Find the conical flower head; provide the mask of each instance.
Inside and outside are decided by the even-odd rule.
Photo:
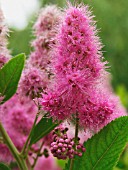
[[[60,15],[60,11],[57,7],[56,5],[49,5],[41,9],[40,13],[36,22],[34,26],[35,34],[38,36],[42,35],[45,32],[49,32],[53,31],[53,28],[57,25],[55,24],[59,23]]]
[[[75,7],[69,6],[65,13],[63,20],[58,28],[58,32],[56,40],[55,48],[53,54],[53,63],[55,78],[56,82],[54,88],[54,92],[49,93],[43,97],[43,101],[44,109],[50,111],[51,115],[57,118],[62,119],[69,116],[73,113],[77,112],[83,106],[88,95],[88,88],[94,84],[104,72],[105,64],[102,60],[102,54],[101,50],[102,46],[99,39],[96,34],[97,34],[96,28],[94,24],[93,18],[87,6],[81,6]]]
[[[96,78],[100,75],[101,70],[104,69],[104,64],[106,63],[101,62],[102,58],[101,48],[102,46],[99,39],[96,34],[97,34],[96,28],[92,19],[93,18],[90,14],[90,12],[87,6],[83,7],[71,7],[67,9],[66,14],[63,21],[57,37],[58,43],[57,48],[56,46],[55,54],[54,58],[56,59],[55,69],[57,78],[58,77],[66,75],[65,76],[72,74],[72,79],[76,79],[71,81],[73,81],[73,82],[81,77],[84,77],[83,87],[85,84],[86,86]]]
[[[45,70],[49,72],[49,65],[51,62],[51,45],[55,43],[54,40],[55,34],[56,36],[56,31],[55,27],[57,26],[60,21],[61,15],[62,15],[60,10],[54,5],[50,5],[41,9],[40,13],[35,24],[34,25],[35,40],[32,43],[32,47],[34,47],[34,51],[31,54],[29,60],[30,64],[34,65],[32,66],[40,67],[40,68]]]

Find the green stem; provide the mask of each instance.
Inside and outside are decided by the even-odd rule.
[[[34,164],[33,162],[32,168],[34,168],[38,159],[39,156],[42,148],[44,144],[44,142],[42,142],[41,147],[40,145],[39,151],[38,151],[35,159],[34,160]]]
[[[12,141],[5,130],[1,122],[0,123],[0,130],[1,134],[9,149],[12,154],[17,162],[18,166],[19,166],[20,170],[28,170],[27,166],[24,160],[21,158],[19,153]]]
[[[78,134],[79,122],[78,113],[76,113],[76,117],[75,128],[75,133],[74,144],[75,142],[74,147],[76,151],[76,148],[78,140]],[[73,170],[74,161],[74,157],[72,160],[71,158],[70,166],[69,170]]]
[[[28,153],[28,148],[27,150],[28,144],[29,143],[32,133],[32,132],[38,119],[39,112],[38,112],[35,119],[32,127],[28,137],[25,144],[24,145],[23,150],[22,148],[21,154],[23,157],[27,155],[25,154],[26,152],[26,148]]]

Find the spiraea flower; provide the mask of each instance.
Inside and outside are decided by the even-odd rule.
[[[47,78],[45,73],[44,72],[44,71],[39,68],[33,67],[32,66],[30,67],[26,69],[25,69],[23,73],[20,81],[19,86],[18,92],[22,95],[28,96],[33,99],[33,98],[38,97],[41,95],[39,94],[43,92],[43,91],[47,86],[48,82],[48,78]]]
[[[25,76],[24,74],[20,84],[22,87],[19,89],[22,90],[22,88],[25,93],[33,98],[36,96],[37,97],[39,97],[39,94],[45,90],[49,85],[53,76],[53,74],[51,70],[51,50],[52,50],[51,46],[55,43],[54,38],[56,34],[56,32],[55,28],[59,22],[61,14],[60,16],[60,12],[61,13],[57,7],[53,5],[54,6],[47,6],[41,10],[40,14],[34,26],[35,34],[35,40],[33,40],[32,45],[33,49],[34,49],[29,58],[27,62],[27,68],[25,71]]]
[[[107,89],[106,90],[103,82],[104,78],[107,73],[105,70],[106,66],[104,65],[108,62],[103,62],[103,58],[101,50],[102,46],[98,37],[97,34],[95,23],[87,6],[81,6],[75,7],[69,6],[69,9],[66,10],[64,17],[58,30],[57,38],[56,43],[53,50],[53,63],[55,78],[54,80],[55,82],[51,89],[46,92],[48,93],[43,95],[42,103],[44,110],[49,111],[50,115],[55,119],[63,120],[68,118],[72,119],[77,112],[80,121],[80,125],[85,129],[98,130],[114,119],[121,116],[126,114],[126,111],[118,107],[119,99],[114,95]]]
[[[34,26],[35,34],[35,39],[32,43],[32,48],[33,46],[34,50],[30,55],[28,62],[34,66],[39,67],[44,70],[46,71],[46,75],[49,77],[50,73],[51,55],[51,46],[55,43],[54,38],[56,34],[56,30],[55,27],[59,24],[60,20],[61,14],[60,10],[54,5],[50,5],[52,6],[46,6],[46,7],[42,9],[36,22]]]
[[[36,35],[39,36],[43,34],[45,32],[52,32],[55,26],[59,23],[60,15],[60,10],[56,7],[58,6],[52,5],[48,6],[45,6],[47,7],[41,9],[39,16],[34,26],[35,32]]]
[[[126,113],[125,109],[121,109],[120,104],[119,106],[119,101],[118,97],[112,94],[108,91],[107,92],[101,89],[98,89],[94,88],[90,93],[90,97],[89,95],[88,98],[85,102],[84,106],[79,111],[79,116],[81,125],[85,127],[85,129],[87,128],[91,129],[91,130],[96,132],[102,128],[107,124],[116,118],[120,117],[121,116],[126,115]]]
[[[1,143],[0,144],[0,162],[4,162],[9,163],[13,160],[13,157],[10,152],[8,148],[5,144]]]
[[[1,106],[0,110],[1,112],[0,119],[5,129],[9,135],[14,144],[20,152],[23,146],[24,145],[29,133],[34,121],[36,113],[37,113],[37,108],[33,101],[26,97],[25,96],[22,98],[16,94],[12,97],[12,98],[2,105]],[[6,145],[2,144],[0,144],[0,149],[1,147],[3,151],[5,148],[5,152],[0,152],[0,157],[2,160],[2,155],[7,152],[8,149],[7,149]],[[7,156],[7,161],[9,156],[9,160],[10,159],[9,150]],[[6,112],[6,116],[2,116],[5,114]],[[6,158],[3,159],[6,160]],[[1,159],[0,161],[2,161]]]
[[[97,33],[96,28],[93,21],[87,6],[85,7],[71,7],[66,10],[64,18],[58,30],[56,41],[57,42],[54,49],[53,56],[53,63],[55,78],[55,82],[54,91],[48,93],[48,95],[43,96],[42,104],[44,105],[44,109],[50,111],[51,115],[59,119],[62,119],[68,117],[73,113],[77,111],[84,105],[84,101],[87,95],[88,88],[95,82],[104,71],[105,63],[101,62],[102,58],[101,48],[102,46],[98,37],[96,34]]]
[[[55,63],[55,69],[56,75],[59,79],[59,77],[68,76],[67,78],[68,80],[72,79],[69,76],[70,74],[73,79],[72,81],[76,84],[82,84],[87,86],[90,83],[97,77],[99,76],[101,71],[104,67],[105,62],[101,62],[102,57],[101,48],[102,46],[98,37],[96,34],[97,34],[96,28],[92,19],[93,17],[91,16],[87,6],[85,7],[70,7],[67,11],[61,26],[60,27],[59,33],[57,37],[58,43],[56,47],[55,54],[54,53]],[[82,80],[82,75],[83,77],[83,82],[81,82]]]
[[[32,63],[32,66],[36,67],[40,67],[41,69],[46,71],[47,73],[49,70],[49,68],[47,68],[51,63],[51,47],[52,43],[54,43],[53,39],[52,41],[52,36],[55,36],[50,34],[51,33],[44,33],[43,35],[38,37],[32,42],[32,46],[34,46],[34,50],[31,54],[29,60],[28,60],[31,65]]]

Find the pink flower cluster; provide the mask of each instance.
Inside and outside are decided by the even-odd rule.
[[[84,124],[85,129],[88,128],[95,132],[99,130],[113,120],[121,116],[122,116],[126,115],[126,111],[122,106],[120,103],[119,98],[113,93],[109,90],[104,87],[101,88],[98,84],[96,88],[96,86],[90,89],[90,95],[87,99],[85,105],[81,108],[79,117],[81,125],[83,126]],[[102,85],[103,87],[103,84]]]
[[[101,80],[103,76],[106,82],[106,78],[105,64],[108,62],[103,62],[103,58],[101,50],[102,46],[98,37],[97,34],[95,23],[87,6],[82,6],[74,7],[69,4],[69,8],[65,12],[65,14],[58,29],[58,33],[56,37],[56,43],[53,49],[53,61],[52,61],[54,69],[55,79],[54,85],[47,92],[47,94],[44,94],[42,101],[43,109],[50,112],[50,115],[55,119],[63,120],[68,118],[72,119],[72,115],[74,115],[77,111],[80,122],[80,125],[86,129],[90,129],[95,130],[99,129],[115,118],[126,114],[125,110],[119,108],[118,103],[119,101],[115,95],[111,94],[107,88],[105,88],[104,84]]]
[[[38,97],[39,97],[40,93],[41,93],[46,89],[48,80],[47,76],[45,75],[43,71],[39,68],[33,67],[29,67],[31,68],[26,68],[23,73],[19,84],[19,93],[22,95],[28,96],[33,99],[33,98]]]
[[[60,10],[56,7],[58,6],[52,5],[48,6],[44,7],[46,8],[42,8],[38,18],[34,26],[35,30],[35,34],[38,36],[42,35],[43,34],[45,33],[43,32],[51,33],[55,31],[54,28],[54,26],[55,28],[57,24],[59,24],[60,15],[62,14]]]
[[[60,10],[54,5],[50,6],[47,6],[41,10],[40,14],[37,20],[37,21],[34,26],[36,39],[32,42],[32,47],[33,45],[34,50],[31,54],[29,60],[29,64],[32,64],[33,66],[40,67],[43,71],[44,69],[45,74],[49,77],[51,73],[50,71],[51,57],[51,45],[55,43],[54,38],[56,34],[56,30],[55,28],[59,23],[60,18],[61,14]]]
[[[27,62],[26,69],[25,69],[20,82],[19,86],[19,90],[21,94],[26,93],[24,94],[28,96],[31,98],[39,97],[42,92],[46,89],[50,82],[52,74],[50,65],[51,63],[51,46],[54,42],[53,36],[54,37],[56,33],[55,28],[59,21],[60,12],[57,8],[56,6],[47,6],[46,8],[42,9],[42,10],[39,16],[35,25],[34,26],[36,39],[32,42],[32,46],[34,47],[34,51],[31,53],[29,58]]]
[[[1,108],[0,113],[1,111],[0,119],[5,129],[9,135],[15,145],[20,152],[28,136],[30,130],[32,126],[34,121],[35,115],[37,112],[37,108],[33,101],[26,97],[21,98],[16,94],[8,101],[1,106]],[[2,159],[7,159],[7,157],[10,157],[10,153],[9,152],[6,158],[3,157],[5,156],[0,156],[1,158]],[[3,149],[3,144],[1,145],[0,143],[0,151],[2,146]],[[5,146],[5,154],[7,149]],[[0,152],[0,155],[3,154],[4,153]]]

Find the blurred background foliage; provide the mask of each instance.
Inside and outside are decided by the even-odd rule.
[[[117,0],[83,0],[84,4],[89,4],[91,10],[92,9],[93,10],[93,14],[96,16],[95,19],[97,21],[97,27],[100,29],[99,34],[104,45],[105,45],[103,49],[104,53],[104,57],[109,61],[110,69],[110,70],[112,74],[112,84],[116,93],[119,95],[124,106],[128,109],[128,55],[128,4],[128,0],[122,0],[117,2]],[[29,55],[31,48],[30,43],[33,38],[32,30],[32,26],[36,18],[36,14],[33,14],[30,19],[27,27],[23,30],[17,30],[13,28],[11,28],[10,36],[9,41],[9,48],[11,49],[12,55],[15,55],[22,52],[26,53],[26,55]],[[128,170],[128,149],[126,148],[121,157],[117,166],[114,170]],[[66,1],[64,0],[38,0],[40,4],[40,8],[41,7],[47,4],[56,4],[60,7],[62,7],[66,5]],[[74,2],[74,0],[70,1]],[[77,0],[75,1],[79,1],[81,0]],[[63,166],[63,161],[62,164]]]

